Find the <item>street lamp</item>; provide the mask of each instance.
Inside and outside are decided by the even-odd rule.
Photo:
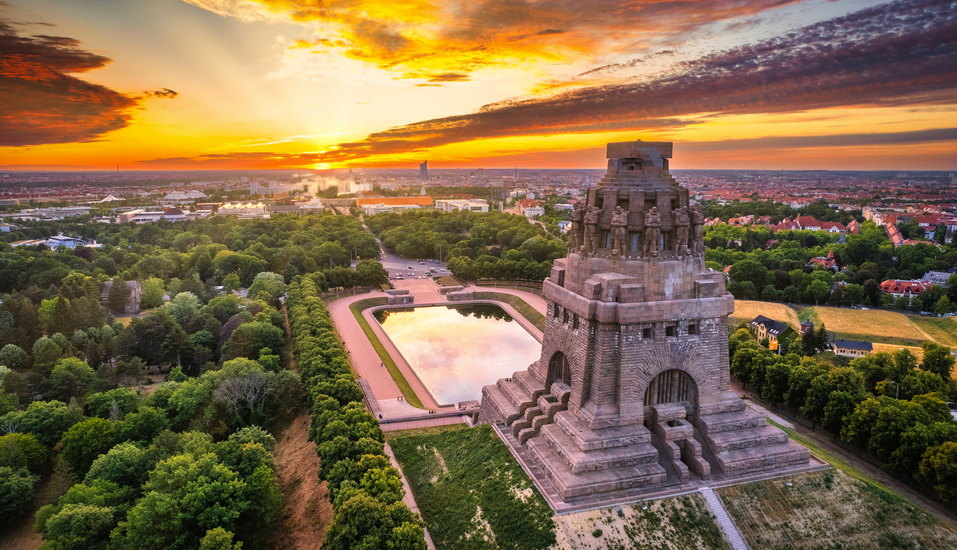
[[[896,388],[895,399],[898,399],[899,401],[899,384],[893,381],[888,381],[893,384],[894,384]]]

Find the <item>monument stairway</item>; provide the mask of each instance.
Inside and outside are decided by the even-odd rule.
[[[762,415],[746,408],[744,401],[736,398],[725,402],[719,412],[699,415],[694,427],[699,428],[701,437],[709,448],[722,472],[727,475],[764,470],[789,465],[807,464],[810,454],[806,448],[790,440],[785,432],[767,423],[767,419]]]

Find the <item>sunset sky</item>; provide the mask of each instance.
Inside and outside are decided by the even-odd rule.
[[[433,167],[603,168],[605,142],[640,139],[675,141],[674,168],[957,170],[957,2],[921,0],[879,1],[697,0],[678,1],[372,0],[0,0],[0,170],[186,169],[412,167],[426,158]]]

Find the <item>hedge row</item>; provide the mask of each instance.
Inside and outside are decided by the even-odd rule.
[[[325,547],[334,550],[360,548],[388,548],[392,550],[425,550],[423,522],[402,502],[404,493],[399,472],[390,463],[384,452],[384,436],[374,416],[366,410],[362,401],[363,395],[352,374],[345,350],[337,339],[329,314],[320,297],[320,284],[310,275],[295,278],[289,288],[287,304],[299,369],[311,414],[310,440],[315,441],[321,462],[319,477],[327,481],[335,515],[327,533]]]

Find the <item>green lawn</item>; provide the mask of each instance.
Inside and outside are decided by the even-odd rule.
[[[398,386],[406,402],[418,408],[425,408],[420,399],[415,393],[402,373],[375,333],[362,315],[362,311],[369,308],[388,304],[387,298],[368,298],[351,304],[350,309],[368,339],[376,351],[379,357]]]
[[[544,332],[545,326],[545,316],[519,297],[514,295],[494,292],[473,292],[473,298],[477,300],[492,300],[506,303],[510,305],[524,317],[540,330]]]
[[[473,428],[451,427],[446,429],[390,436],[389,442],[409,483],[430,534],[438,550],[469,550],[488,549],[543,550],[555,544],[556,538],[552,511],[508,449],[493,432],[489,424]]]

